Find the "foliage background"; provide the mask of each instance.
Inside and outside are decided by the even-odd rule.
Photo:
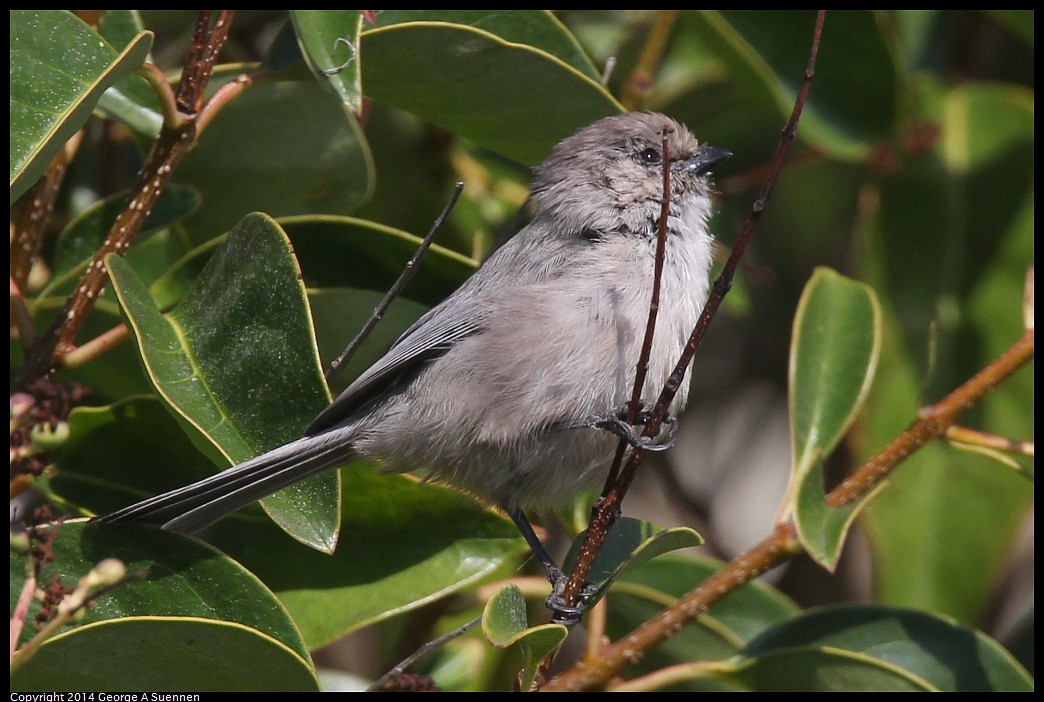
[[[256,81],[215,115],[178,171],[127,259],[107,264],[117,288],[100,299],[79,342],[128,319],[136,337],[58,378],[88,385],[90,406],[69,417],[69,437],[36,487],[71,512],[105,512],[291,438],[325,400],[318,359],[304,365],[311,323],[325,363],[360,324],[414,248],[408,235],[426,232],[458,179],[466,190],[423,269],[344,377],[350,378],[415,317],[455,287],[494,245],[519,226],[528,172],[560,137],[622,107],[660,110],[686,123],[700,138],[736,154],[719,172],[720,210],[712,229],[730,245],[759,187],[805,66],[813,16],[811,12],[663,12],[633,11],[379,11],[374,26],[354,12],[240,12],[215,75],[215,85],[247,71]],[[669,461],[647,469],[625,511],[665,526],[697,524],[712,554],[728,557],[770,532],[791,464],[786,401],[788,351],[797,299],[816,266],[830,266],[873,287],[883,310],[883,347],[867,408],[828,465],[832,481],[894,437],[926,405],[980,369],[1022,333],[1022,280],[1033,259],[1033,12],[841,11],[828,14],[813,90],[792,155],[727,304],[699,356],[691,407]],[[508,524],[461,495],[352,468],[343,472],[343,505],[332,478],[266,510],[297,538],[295,542],[255,509],[225,521],[206,537],[220,552],[177,536],[110,533],[70,524],[67,560],[88,568],[107,542],[131,564],[167,559],[171,582],[133,583],[114,620],[100,610],[38,654],[35,671],[93,673],[98,663],[86,655],[165,611],[220,651],[243,650],[242,673],[204,682],[193,664],[174,655],[165,663],[203,687],[241,684],[272,659],[290,661],[271,686],[311,685],[310,658],[338,664],[347,648],[353,669],[372,676],[416,643],[476,610],[475,585],[512,574],[526,553]],[[865,510],[836,575],[799,561],[777,576],[779,587],[801,606],[866,600],[945,615],[998,637],[1032,670],[1032,484],[993,460],[939,443],[909,459]],[[26,296],[37,327],[46,328],[118,209],[160,121],[154,97],[139,76],[128,75],[100,99],[65,183]],[[231,338],[207,321],[217,292],[232,286],[208,260],[238,222],[239,258],[224,262],[232,276],[255,264],[262,280],[275,279],[285,312],[260,293],[242,292],[239,344],[260,349],[258,360],[204,354],[211,337]],[[119,52],[141,28],[156,32],[150,59],[175,78],[185,57],[194,12],[106,12],[98,31]],[[1012,438],[1032,439],[1033,369],[1018,374],[962,419],[966,425]],[[431,663],[446,688],[502,687],[511,661],[466,638]],[[19,139],[47,144],[16,111],[16,22],[12,22],[12,203],[33,181],[15,159]],[[338,65],[349,55],[335,37],[353,37],[359,56],[331,79],[316,78],[300,59],[299,41],[313,60]],[[280,258],[280,227],[289,238],[303,276],[303,292],[291,267],[275,271],[257,262]],[[182,373],[231,390],[169,399]],[[764,588],[757,611],[763,627],[794,614]],[[259,623],[245,593],[255,575],[276,622]],[[217,582],[213,597],[229,599],[230,614],[205,595],[189,604],[173,594]],[[51,55],[57,70],[85,63],[69,40]],[[649,603],[640,598],[611,619],[614,636]],[[704,642],[661,652],[657,665],[688,659]],[[726,659],[752,638],[736,635],[716,653]],[[329,550],[340,519],[340,549],[329,557],[296,542]],[[579,525],[571,514],[551,529],[568,537]],[[175,650],[184,633],[153,627],[147,636],[169,636]],[[598,77],[611,56],[617,63],[604,90]],[[306,342],[269,347],[272,332]],[[172,344],[150,361],[146,341]],[[21,346],[12,340],[12,378],[21,364]],[[375,623],[340,648],[323,647]],[[41,72],[35,86],[59,86],[56,77]],[[22,562],[12,555],[12,598]],[[285,415],[288,388],[301,395]],[[221,438],[215,425],[233,426],[232,438]]]

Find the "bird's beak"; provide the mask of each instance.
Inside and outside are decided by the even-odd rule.
[[[732,156],[732,152],[708,145],[703,145],[698,150],[696,154],[683,163],[682,168],[686,173],[697,175],[702,175],[708,173],[717,165]]]

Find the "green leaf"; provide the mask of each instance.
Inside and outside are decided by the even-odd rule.
[[[493,10],[379,10],[376,14],[376,27],[387,27],[392,25],[425,22],[466,26],[485,31],[511,43],[538,48],[566,63],[594,80],[600,80],[600,74],[578,41],[549,10]]]
[[[82,616],[58,631],[65,633],[73,632],[86,625],[98,625],[132,616],[146,625],[158,611],[169,617],[203,618],[241,626],[279,642],[285,653],[290,653],[301,663],[309,660],[308,652],[294,623],[272,593],[240,565],[198,540],[149,527],[101,525],[82,521],[71,521],[47,528],[56,530],[51,550],[55,558],[42,563],[38,583],[48,583],[55,579],[64,586],[72,588],[99,562],[107,558],[116,558],[124,563],[129,577],[126,581],[95,597],[92,605],[83,610]],[[11,593],[16,599],[25,580],[26,568],[25,556],[12,551],[10,561]],[[34,601],[29,610],[29,622],[39,613],[41,603]],[[20,641],[24,644],[34,633],[31,624],[23,630]],[[116,649],[133,649],[137,644],[128,639]],[[88,656],[86,662],[93,661],[100,671],[106,669],[104,663]],[[182,650],[178,655],[199,661],[190,651]],[[231,664],[235,658],[236,648],[227,652]],[[155,633],[164,627],[157,623]]]
[[[871,605],[842,605],[815,609],[786,619],[762,631],[730,659],[717,662],[679,663],[651,675],[645,689],[651,686],[685,690],[822,691],[938,690],[945,691],[1032,691],[1034,681],[1009,653],[987,636],[930,613]],[[689,658],[700,648],[689,648]]]
[[[362,34],[363,78],[366,94],[374,99],[412,113],[529,166],[543,160],[558,141],[599,118],[620,112],[622,108],[597,81],[540,48],[510,42],[488,31],[464,25],[436,22],[413,22],[366,30]],[[504,129],[506,123],[519,128]]]
[[[506,563],[514,563],[527,547],[512,523],[460,492],[400,475],[378,473],[367,464],[354,464],[342,469],[342,533],[336,552],[330,556],[287,540],[268,520],[256,519],[246,512],[217,523],[208,534],[208,540],[243,563],[274,591],[294,618],[310,648],[315,649],[364,626],[415,609],[498,573]]]
[[[104,92],[98,104],[99,110],[106,115],[123,123],[140,134],[154,139],[160,132],[163,122],[162,108],[155,90],[142,75],[132,74],[122,78]],[[103,10],[98,31],[113,46],[121,47],[128,45],[134,36],[145,29],[138,10]],[[145,60],[155,64],[150,54]]]
[[[359,113],[362,103],[362,94],[358,50],[362,17],[359,11],[331,10],[291,10],[290,14],[301,51],[312,72],[321,83],[329,86],[349,110]]]
[[[131,503],[202,478],[213,471],[213,464],[200,453],[164,406],[153,396],[131,396],[109,405],[73,408],[69,416],[70,437],[56,457],[57,472],[50,477],[45,476],[47,490],[63,500],[87,509],[96,514],[108,512]],[[157,443],[164,447],[162,454],[154,449]]]
[[[311,216],[283,218],[279,221],[291,239],[307,285],[311,288],[341,287],[362,288],[386,292],[401,273],[422,241],[416,236],[375,222],[347,217]],[[433,306],[457,289],[477,267],[476,261],[434,244],[425,255],[409,285],[404,292],[405,297]]]
[[[348,214],[365,202],[372,191],[374,174],[368,145],[355,117],[335,97],[314,82],[259,82],[225,105],[198,138],[196,144],[177,169],[175,179],[195,185],[203,193],[204,207],[186,224],[197,242],[226,231],[249,212],[262,211],[277,217],[315,213]]]
[[[813,87],[802,115],[800,137],[837,158],[852,160],[864,158],[875,144],[891,135],[897,118],[899,99],[897,68],[889,46],[885,42],[875,14],[870,11],[827,13]],[[771,95],[781,120],[789,116],[808,61],[815,19],[815,11],[792,11],[774,12],[770,22],[757,13],[734,11],[700,11],[699,17],[705,28],[705,36],[734,79],[757,84]],[[860,86],[860,100],[851,99],[853,86]]]
[[[865,277],[881,295],[888,330],[879,373],[888,382],[875,384],[871,400],[874,406],[893,410],[867,413],[856,435],[858,457],[871,456],[914,420],[918,406],[937,401],[987,365],[1023,333],[1021,309],[1026,268],[1034,261],[1034,111],[1031,91],[1010,86],[971,84],[949,90],[923,80],[917,103],[919,111],[938,121],[940,131],[932,149],[904,158],[898,171],[880,183],[880,203],[865,224],[866,251],[857,257]],[[1008,568],[1011,546],[1033,504],[1033,488],[1023,478],[983,458],[934,442],[912,455],[889,479],[889,488],[866,510],[864,520],[874,553],[878,594],[885,602],[943,612],[966,622],[976,622],[996,590],[997,579]],[[988,433],[1031,440],[1034,433],[1034,368],[1032,363],[999,386],[958,419],[960,423]]]
[[[828,269],[820,268],[812,276],[799,303],[795,318],[790,360],[790,409],[794,458],[794,465],[785,508],[796,518],[799,538],[810,554],[825,567],[832,569],[837,561],[845,535],[858,508],[868,497],[836,510],[827,506],[824,493],[823,464],[848,430],[865,400],[876,368],[880,346],[881,313],[874,293],[868,286],[845,278]]]
[[[528,627],[525,598],[517,585],[509,584],[501,589],[488,600],[482,618],[483,633],[494,646],[501,648],[518,645],[523,655],[523,671],[520,681],[520,690],[530,690],[542,659],[560,646],[570,631],[567,627],[557,624],[550,624]]]
[[[769,652],[763,655],[734,663],[692,666],[693,680],[706,689],[716,690],[726,686],[733,690],[757,691],[830,692],[849,693],[853,691],[880,692],[893,692],[936,691],[933,687],[921,679],[902,670],[851,652],[814,648],[802,649],[797,648]]]
[[[86,626],[52,640],[11,677],[11,689],[22,691],[64,690],[120,691],[164,690],[172,692],[287,691],[318,692],[318,682],[309,661],[298,656],[274,639],[248,627],[205,619],[164,617],[122,619]]]
[[[636,670],[646,673],[666,667],[687,663],[697,658],[704,661],[726,659],[734,655],[749,641],[770,627],[796,615],[800,611],[795,603],[777,590],[761,581],[754,581],[746,584],[715,605],[694,621],[689,623],[642,659]],[[671,553],[628,569],[621,574],[607,598],[608,607],[607,632],[611,639],[618,639],[658,613],[705,580],[725,564],[713,559],[681,553]]]
[[[51,160],[68,139],[85,124],[100,96],[110,85],[141,66],[151,46],[152,33],[140,33],[119,55],[95,32],[68,11],[52,10],[16,10],[11,13],[10,38],[10,200],[12,204],[41,177]]]
[[[809,611],[766,632],[750,643],[741,654],[746,657],[755,658],[782,652],[794,652],[789,657],[797,676],[821,655],[839,651],[854,653],[876,662],[883,668],[892,668],[925,681],[934,689],[957,692],[984,691],[1030,691],[1034,687],[1030,677],[1000,645],[980,632],[963,627],[952,620],[929,613],[871,605],[839,605]]]
[[[829,269],[819,268],[813,273],[796,312],[790,361],[791,415],[796,463],[799,469],[806,469],[816,458],[833,450],[844,436],[864,400],[873,376],[879,350],[880,311],[873,292],[868,286],[846,278]]]
[[[162,314],[125,260],[110,255],[106,263],[151,382],[175,415],[216,461],[236,464],[299,436],[302,429],[329,401],[315,349],[312,326],[298,268],[285,235],[275,222],[261,215],[251,215],[230,232],[226,246],[211,259],[191,292],[171,314]],[[291,535],[316,548],[331,552],[335,546],[339,519],[337,477],[331,472],[287,488],[263,501],[270,515]]]

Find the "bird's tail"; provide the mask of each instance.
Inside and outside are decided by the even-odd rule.
[[[318,435],[305,437],[194,483],[145,500],[95,520],[104,523],[143,523],[159,525],[165,529],[188,533],[198,532],[237,510],[294,483],[349,462],[357,455],[343,434],[347,429],[339,428]]]

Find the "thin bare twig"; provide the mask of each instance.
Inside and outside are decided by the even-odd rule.
[[[657,233],[652,290],[646,329],[639,357],[636,366],[636,374],[628,409],[628,423],[633,425],[637,418],[646,379],[658,315],[669,217],[671,185],[670,172],[670,157],[667,134],[663,134],[661,148],[663,161],[662,186],[663,195]],[[623,456],[629,445],[622,438],[618,445],[618,452],[602,493],[607,493],[617,482],[617,475],[621,465]]]
[[[374,310],[372,314],[360,331],[336,359],[331,364],[326,373],[326,379],[328,383],[332,382],[342,370],[344,364],[351,358],[382,318],[393,300],[398,296],[416,273],[420,260],[430,247],[459,198],[464,186],[463,182],[457,182],[450,198],[434,222],[417,250],[406,264],[401,274]]]
[[[40,180],[29,189],[19,200],[23,205],[19,216],[12,226],[10,249],[10,274],[20,290],[25,290],[32,267],[38,256],[42,244],[44,231],[50,219],[68,167],[82,140],[82,131],[78,131],[55,155]]]
[[[402,674],[406,669],[423,656],[449,641],[467,632],[482,621],[482,616],[478,617],[435,639],[426,643],[400,662],[371,684],[366,690],[371,691],[381,691],[387,681]]]
[[[126,325],[120,324],[113,327],[67,353],[63,358],[63,366],[67,368],[78,368],[92,360],[99,357],[124,341],[129,337],[129,331]]]

